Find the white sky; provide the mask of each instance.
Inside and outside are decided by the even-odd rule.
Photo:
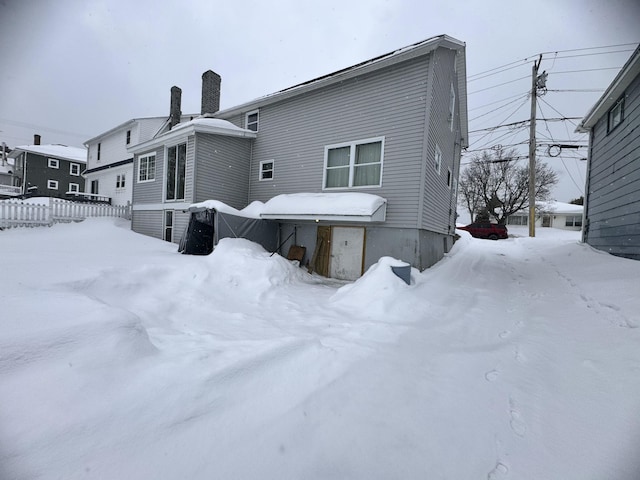
[[[300,2],[294,0],[229,2],[188,0],[165,5],[161,2],[49,0],[34,1],[0,0],[0,140],[11,146],[32,143],[34,133],[42,134],[42,142],[81,146],[84,141],[134,117],[168,115],[170,87],[176,84],[182,88],[182,112],[200,113],[201,74],[210,68],[222,76],[221,107],[228,108],[444,32],[467,43],[467,77],[513,62],[522,61],[515,69],[469,82],[470,131],[498,125],[511,114],[508,122],[528,119],[528,103],[514,113],[519,101],[491,115],[483,115],[506,102],[482,109],[478,107],[528,91],[531,60],[539,53],[640,42],[640,4],[633,0],[541,0],[527,4],[510,1],[482,1],[430,2],[410,0],[388,0]],[[560,59],[546,54],[542,67],[550,72],[548,89],[604,89],[632,52],[625,52]],[[550,116],[582,117],[602,92],[549,92],[541,114]],[[557,199],[563,202],[580,195],[584,179],[584,162],[567,157],[564,167],[552,158],[562,177]],[[573,134],[574,126],[561,123],[551,136],[556,141]],[[553,75],[554,72],[602,68],[614,69]],[[488,88],[516,79],[521,79],[496,88]],[[504,138],[495,142],[516,143]]]

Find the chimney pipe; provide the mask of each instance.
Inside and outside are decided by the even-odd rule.
[[[202,115],[209,113],[210,114],[216,113],[220,108],[221,77],[216,73],[211,70],[205,71],[202,76],[202,88],[201,111]]]
[[[34,134],[34,145],[40,145],[41,143],[41,136],[38,134]]]
[[[170,114],[170,129],[171,129],[180,122],[181,116],[181,89],[174,85],[171,89]]]

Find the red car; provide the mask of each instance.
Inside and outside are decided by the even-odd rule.
[[[508,238],[508,231],[506,226],[504,225],[488,223],[473,223],[466,226],[458,227],[458,229],[468,231],[473,237],[493,240],[504,239]]]

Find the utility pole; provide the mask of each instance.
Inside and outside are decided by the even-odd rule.
[[[532,67],[531,107],[530,128],[529,151],[529,237],[535,237],[535,199],[536,195],[535,188],[535,170],[536,160],[535,156],[536,150],[536,110],[538,83],[539,81],[538,72],[542,59],[542,53]],[[541,76],[540,80],[545,81],[547,76],[544,72]]]

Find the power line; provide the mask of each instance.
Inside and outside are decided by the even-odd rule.
[[[510,96],[503,99],[499,100],[480,106],[469,109],[468,108],[468,112],[470,112],[488,106],[518,97],[522,97],[524,95],[528,95],[528,92],[523,92],[525,93],[522,93]]]
[[[501,106],[489,111],[482,114],[469,120],[469,122],[471,122],[490,114],[495,112],[512,104],[516,102],[521,98],[523,98],[523,95],[518,95],[518,98],[502,105]]]
[[[575,73],[590,72],[594,71],[615,70],[619,70],[622,68],[620,67],[602,67],[604,68],[584,69],[576,70],[553,72],[549,72],[555,75],[562,74]]]
[[[525,76],[515,79],[489,87],[483,89],[477,90],[473,92],[470,92],[466,95],[471,95],[477,93],[478,93],[495,88],[512,83],[525,79],[529,78],[528,76]]]
[[[23,122],[0,118],[0,123],[2,123],[23,128],[34,129],[42,131],[46,131],[52,133],[67,135],[85,139],[89,138],[92,135],[82,133],[65,131],[51,128],[39,125]]]

